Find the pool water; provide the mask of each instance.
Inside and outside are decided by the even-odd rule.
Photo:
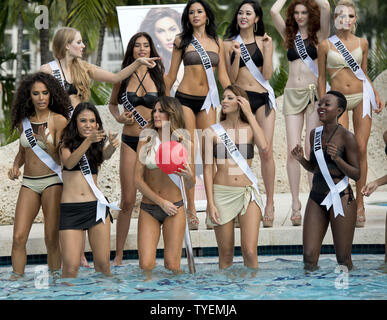
[[[384,255],[353,255],[354,269],[348,273],[343,267],[337,266],[335,255],[321,255],[319,263],[320,268],[312,273],[303,271],[302,256],[259,256],[259,270],[254,271],[243,266],[242,257],[235,257],[235,264],[226,270],[219,271],[216,258],[195,258],[196,274],[189,274],[186,259],[182,258],[182,267],[185,273],[176,275],[164,269],[162,260],[158,259],[156,267],[149,278],[139,269],[137,260],[125,260],[123,266],[112,268],[113,277],[107,277],[97,273],[92,268],[81,268],[77,279],[61,279],[59,274],[47,276],[45,265],[27,265],[25,276],[21,279],[11,281],[12,267],[0,267],[0,300],[7,300],[170,300],[275,300],[279,299],[294,300],[312,299],[317,300],[341,300],[364,299],[387,300],[387,267],[384,263]]]

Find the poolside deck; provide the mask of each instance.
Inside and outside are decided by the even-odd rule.
[[[274,199],[276,207],[274,225],[272,228],[264,228],[261,226],[259,234],[259,246],[302,245],[302,226],[297,227],[293,227],[289,219],[290,215],[289,209],[291,201],[291,194],[276,194]],[[373,203],[378,202],[387,201],[387,192],[375,192],[370,198],[366,199],[366,216],[367,220],[364,228],[356,228],[353,244],[367,245],[380,244],[385,244],[385,223],[387,208]],[[217,247],[214,231],[206,229],[205,220],[205,212],[197,212],[200,220],[199,230],[195,231],[191,231],[191,239],[193,248],[204,248]],[[27,246],[27,251],[28,255],[46,254],[46,250],[43,235],[43,223],[33,224]],[[12,237],[13,225],[4,225],[0,227],[0,257],[10,256],[12,243]],[[129,233],[124,250],[137,250],[137,219],[132,219]],[[115,251],[116,229],[116,220],[115,219],[111,227],[111,248]],[[323,243],[328,245],[333,244],[331,231],[329,229]],[[237,227],[235,230],[235,245],[240,246],[240,231]],[[307,200],[308,194],[300,194],[303,209]],[[158,248],[163,249],[163,241],[161,236]],[[88,242],[86,246],[86,251],[91,251]]]

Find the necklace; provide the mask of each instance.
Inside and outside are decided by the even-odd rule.
[[[326,141],[325,146],[325,150],[327,148],[327,144],[329,143],[331,139],[334,135],[340,125],[341,124],[337,124],[337,125],[333,132],[330,136],[328,140]]]

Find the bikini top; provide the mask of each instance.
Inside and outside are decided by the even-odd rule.
[[[98,174],[98,166],[97,166],[92,162],[89,161],[89,163],[91,174]],[[79,171],[81,170],[78,162],[72,169],[69,169],[64,166],[63,165],[63,170],[66,171]]]
[[[218,143],[213,146],[213,156],[217,159],[224,159],[231,158],[228,151],[227,150],[223,143]],[[242,155],[245,159],[250,159],[254,158],[254,148],[253,144],[249,143],[251,144],[235,144],[238,149]]]
[[[326,63],[327,68],[333,68],[338,69],[332,74],[331,79],[335,77],[339,71],[345,68],[349,68],[349,66],[342,55],[338,52],[331,49],[331,44],[329,40],[328,42],[329,48],[327,56]],[[352,55],[356,61],[359,65],[361,64],[363,56],[362,54],[362,50],[360,46],[360,37],[359,39],[359,46],[351,52]]]
[[[183,60],[184,66],[193,65],[201,65],[202,61],[199,54],[198,54],[196,50],[191,50],[193,51],[185,51],[182,58]],[[219,63],[219,55],[215,52],[211,51],[207,51],[207,53],[210,59],[212,66],[213,67],[217,67]]]
[[[252,60],[257,67],[259,67],[263,66],[263,56],[261,51],[255,42],[248,44],[245,45],[252,59]],[[245,67],[245,64],[242,58],[243,57],[240,57],[239,68]],[[231,60],[231,65],[234,61],[235,57],[235,53],[233,52],[232,52],[230,60]]]
[[[310,44],[310,43],[309,39],[303,39],[304,43],[307,53],[312,60],[318,59],[317,58],[317,50],[315,46]],[[300,57],[296,49],[297,48],[291,47],[293,48],[288,48],[287,53],[287,57],[289,62],[291,62],[301,58]]]
[[[62,67],[59,60],[59,64],[64,78],[64,88],[68,95],[76,95],[78,94],[78,90],[77,89],[73,83],[68,83],[65,77],[65,75],[63,71]]]
[[[127,91],[126,93],[128,101],[132,104],[133,107],[140,106],[138,105],[144,106],[150,109],[152,109],[156,103],[156,102],[158,98],[158,93],[156,92],[147,92],[143,84],[143,82],[145,78],[148,73],[148,70],[141,81],[136,72],[134,73],[138,79],[139,81],[139,85],[136,90],[135,92],[131,92]],[[139,89],[141,85],[146,93],[144,96],[139,96],[138,97],[137,92]]]
[[[157,144],[151,146],[146,155],[143,164],[150,170],[156,169],[158,168],[155,158],[157,149],[159,144],[155,142],[152,142]]]
[[[31,124],[32,129],[35,134],[37,134],[40,126],[44,126],[45,130],[45,134],[49,133],[48,124],[50,114],[49,112],[48,118],[46,122],[30,122]],[[28,148],[31,146],[30,145],[24,132],[24,130],[20,136],[20,143],[24,148]],[[45,150],[46,149],[47,149],[44,143],[36,139],[38,146]],[[53,144],[53,138],[51,134],[48,135],[47,141],[52,144]]]

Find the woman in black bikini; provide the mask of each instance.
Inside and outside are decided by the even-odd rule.
[[[130,225],[131,214],[136,201],[136,189],[134,183],[134,178],[137,146],[142,128],[140,125],[142,121],[136,121],[133,113],[125,110],[120,114],[118,108],[118,103],[123,103],[124,100],[129,102],[141,116],[144,120],[149,121],[152,109],[158,97],[165,95],[165,87],[163,79],[164,72],[164,68],[161,61],[157,61],[155,68],[149,68],[145,65],[141,65],[133,74],[119,84],[116,84],[113,88],[109,108],[118,123],[124,124],[121,140],[122,140],[120,158],[121,202],[121,210],[118,216],[116,228],[116,256],[113,263],[115,265],[121,265],[122,261],[124,245],[127,237]],[[150,36],[145,32],[141,32],[134,35],[129,41],[122,65],[122,69],[131,64],[139,58],[159,57],[152,40]],[[127,96],[123,100],[123,93]]]
[[[143,195],[138,222],[138,248],[140,268],[148,272],[155,268],[156,258],[156,251],[160,236],[162,226],[164,245],[164,264],[166,268],[175,272],[180,271],[180,263],[186,220],[182,198],[181,191],[168,175],[159,169],[156,163],[155,156],[160,142],[166,142],[162,139],[176,140],[182,143],[185,147],[189,149],[190,140],[185,131],[184,115],[179,101],[171,97],[160,97],[153,110],[148,128],[141,133],[138,149],[135,170],[135,185]],[[184,178],[187,191],[194,187],[194,178],[189,165],[185,164],[183,169],[176,173]]]
[[[208,54],[213,70],[217,68],[219,80],[223,88],[231,84],[227,73],[224,56],[223,41],[217,37],[214,15],[209,5],[203,0],[190,0],[187,4],[183,12],[181,21],[182,33],[175,38],[170,69],[166,78],[166,92],[171,92],[169,91],[176,79],[180,64],[183,60],[184,68],[184,76],[180,83],[175,96],[183,106],[185,120],[186,126],[191,136],[191,141],[194,142],[195,138],[194,133],[196,129],[204,130],[216,122],[216,105],[214,105],[207,111],[201,109],[211,88],[209,86],[206,72],[203,66],[201,58],[191,43],[194,36],[199,41],[202,47]],[[196,213],[194,199],[194,189],[187,194],[190,229],[197,229],[199,223]],[[196,144],[192,143],[191,157],[190,162],[194,164]]]
[[[310,134],[310,142],[311,148],[310,161],[304,158],[302,146],[298,145],[292,150],[292,154],[308,172],[314,173],[312,187],[306,207],[303,230],[304,262],[305,269],[313,270],[317,268],[318,260],[323,239],[330,222],[337,260],[340,265],[345,265],[348,269],[352,269],[351,251],[356,221],[356,205],[351,187],[348,183],[338,187],[346,179],[350,178],[356,181],[360,178],[360,168],[357,150],[357,143],[353,134],[337,123],[338,119],[346,109],[347,102],[343,94],[336,91],[329,91],[319,102],[317,111],[323,126],[312,130]],[[327,199],[335,199],[327,194],[334,194],[328,186],[330,176],[337,188],[341,199],[336,206],[332,205],[328,210],[324,203]],[[325,162],[328,174],[324,174],[324,164]],[[319,154],[322,149],[323,153]]]

